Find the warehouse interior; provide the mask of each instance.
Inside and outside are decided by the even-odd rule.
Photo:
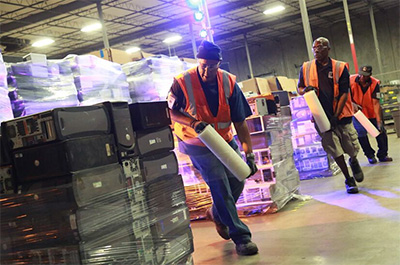
[[[400,0],[61,0],[0,0],[0,91],[1,153],[0,180],[1,264],[130,264],[175,265],[208,264],[391,265],[400,264],[400,41]],[[214,41],[222,50],[221,69],[233,74],[253,113],[246,119],[258,171],[246,179],[244,189],[236,204],[240,219],[249,227],[258,249],[257,255],[238,255],[233,241],[221,238],[206,212],[213,204],[210,190],[189,156],[183,153],[166,100],[175,77],[197,65],[196,55],[203,40]],[[359,194],[347,194],[343,174],[334,160],[323,150],[321,137],[314,125],[315,114],[307,101],[297,90],[301,65],[313,59],[312,40],[322,36],[330,40],[329,57],[348,63],[349,75],[358,74],[361,66],[372,66],[372,77],[380,80],[378,97],[384,130],[388,138],[388,155],[394,161],[371,163],[361,149],[357,155],[365,180],[358,184]],[[367,128],[369,141],[376,152],[380,148],[371,132]],[[49,41],[44,46],[37,45],[38,41]],[[247,155],[239,143],[242,158]],[[201,11],[201,18],[194,18],[197,11]]]

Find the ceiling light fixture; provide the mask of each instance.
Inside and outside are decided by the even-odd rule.
[[[200,21],[204,18],[204,16],[203,12],[199,11],[195,11],[197,12],[194,12],[194,19],[199,22]]]
[[[126,52],[130,54],[133,53],[137,52],[141,50],[141,48],[137,47],[132,47],[127,49],[126,48]]]
[[[201,0],[186,0],[187,5],[191,8],[195,8],[199,6],[201,4]]]
[[[102,28],[102,27],[101,23],[93,23],[95,24],[91,24],[86,26],[81,29],[82,32],[89,32],[97,30]]]
[[[32,44],[33,47],[41,47],[49,45],[55,42],[53,41],[55,40],[48,38],[44,38],[46,39],[42,39],[37,41]]]
[[[178,41],[182,39],[182,36],[178,35],[170,37],[169,37],[162,41],[165,43],[170,44]]]
[[[199,34],[201,36],[199,37],[206,38],[208,34],[207,31],[208,30],[202,29]]]
[[[279,12],[285,10],[285,7],[281,5],[271,8],[268,9],[263,12],[266,16],[267,15]]]

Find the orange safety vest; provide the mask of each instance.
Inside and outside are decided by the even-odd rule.
[[[303,63],[303,77],[305,86],[312,86],[317,88],[317,94],[319,97],[319,87],[316,60],[314,60]],[[332,63],[332,67],[334,88],[334,96],[333,107],[335,112],[338,103],[339,95],[339,79],[342,74],[345,67],[347,63],[331,59]],[[339,120],[345,117],[349,117],[353,116],[353,108],[351,98],[349,95],[342,112],[338,118]]]
[[[359,83],[355,81],[358,75],[356,74],[350,76],[350,85],[352,94],[352,98],[354,102],[362,107],[362,111],[365,115],[367,118],[371,119],[376,118],[376,116],[372,99],[372,94],[375,89],[377,84],[380,84],[380,81],[378,79],[371,77],[371,83],[366,93],[363,93],[362,89]]]
[[[231,116],[229,102],[229,98],[231,97],[236,81],[236,77],[228,72],[218,69],[217,75],[219,102],[218,112],[216,117],[214,117],[208,105],[207,100],[200,82],[197,71],[197,67],[194,67],[179,75],[175,78],[179,84],[182,90],[186,100],[186,106],[184,110],[184,114],[188,114],[198,120],[203,121],[213,126],[216,131],[228,142],[234,138],[231,129]],[[189,144],[204,146],[204,145],[197,137],[197,133],[191,127],[175,122],[174,127],[174,131],[177,137]]]

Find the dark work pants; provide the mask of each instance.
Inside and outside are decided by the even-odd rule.
[[[244,181],[239,181],[220,161],[216,156],[209,151],[207,154],[195,155],[190,155],[190,158],[193,164],[200,172],[204,180],[208,185],[210,189],[213,201],[213,215],[215,220],[229,227],[229,235],[236,244],[245,243],[249,242],[251,239],[251,233],[247,225],[242,222],[238,216],[236,205],[238,199],[244,188]],[[235,152],[240,152],[237,148]]]
[[[354,124],[356,129],[358,133],[358,139],[366,157],[369,158],[373,158],[375,155],[375,151],[371,146],[368,137],[368,135],[364,127],[354,118],[353,117]],[[376,138],[378,149],[377,155],[378,159],[384,159],[388,154],[388,138],[386,132],[386,130],[382,126],[381,132]],[[378,128],[376,119],[369,119],[374,126]]]

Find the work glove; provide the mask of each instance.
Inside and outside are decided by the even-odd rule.
[[[205,122],[197,120],[195,120],[190,123],[190,127],[194,129],[196,132],[197,133],[201,133],[205,128],[208,124]]]
[[[246,160],[247,164],[249,167],[251,171],[250,175],[247,177],[249,177],[255,174],[258,170],[258,169],[255,162],[255,158],[253,153],[251,153],[246,155]]]
[[[332,116],[331,120],[330,118],[331,130],[334,130],[337,126],[338,122],[338,118],[336,116]]]
[[[304,89],[304,93],[314,90],[316,92],[317,92],[317,88],[313,86],[308,86]]]
[[[383,122],[381,121],[377,123],[377,128],[379,132],[383,132],[384,129]]]
[[[362,106],[359,105],[353,102],[352,101],[353,109],[353,110],[355,114],[358,110],[362,111]]]

